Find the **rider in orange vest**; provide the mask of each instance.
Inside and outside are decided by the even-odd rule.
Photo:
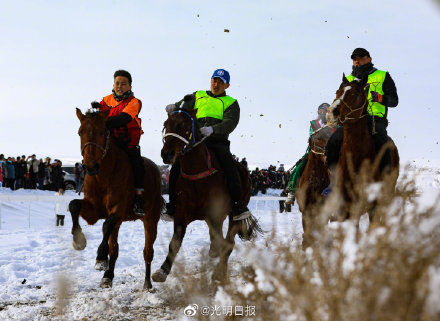
[[[144,216],[144,201],[142,197],[144,182],[144,166],[140,151],[139,141],[142,134],[141,124],[141,120],[138,116],[141,110],[142,104],[140,100],[136,98],[131,90],[132,78],[129,72],[123,70],[119,70],[114,73],[114,83],[112,93],[104,98],[100,103],[100,110],[104,111],[110,110],[109,116],[106,122],[107,129],[111,131],[116,142],[127,154],[133,169],[134,177],[135,196],[134,207],[134,213],[139,216]]]

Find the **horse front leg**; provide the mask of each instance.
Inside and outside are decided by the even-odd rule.
[[[109,254],[109,239],[115,228],[116,224],[115,216],[116,215],[112,214],[106,218],[103,224],[102,230],[103,234],[103,238],[98,248],[95,266],[95,269],[99,271],[104,271],[108,270],[109,266],[108,256]]]
[[[227,280],[228,264],[228,260],[230,256],[235,245],[235,237],[238,232],[241,228],[241,221],[233,221],[231,216],[229,218],[229,224],[227,233],[226,237],[223,242],[220,243],[220,259],[212,275],[212,279],[216,281],[224,282]]]
[[[152,280],[155,282],[164,282],[169,274],[171,270],[174,261],[177,254],[180,249],[186,230],[187,225],[175,223],[173,236],[170,242],[169,247],[169,252],[165,260],[160,269],[157,270],[152,276]]]
[[[86,239],[79,224],[79,218],[80,216],[86,219],[89,224],[93,224],[100,218],[94,207],[88,200],[84,199],[73,199],[69,204],[69,210],[71,214],[72,220],[72,230],[71,232],[73,236],[73,246],[75,250],[84,250],[87,244]]]
[[[220,253],[220,249],[225,241],[222,231],[222,221],[218,222],[213,222],[207,221],[208,226],[209,228],[210,242],[209,257],[214,258],[219,257]]]
[[[118,237],[119,229],[122,222],[117,222],[113,228],[108,240],[109,256],[108,267],[105,271],[100,283],[100,288],[108,288],[112,287],[112,282],[114,275],[115,264],[118,257],[119,250]]]
[[[160,216],[161,208],[159,207],[154,212],[151,218],[149,216],[144,218],[144,219],[145,243],[143,254],[146,268],[143,288],[147,290],[152,289],[151,276],[151,263],[153,259],[154,255],[154,248],[153,246],[156,239],[157,233],[157,227]]]

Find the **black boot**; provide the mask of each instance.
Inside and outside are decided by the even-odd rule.
[[[144,201],[141,195],[135,194],[133,211],[134,211],[135,214],[140,217],[144,217],[145,216],[144,207]]]
[[[247,206],[244,205],[242,201],[237,201],[232,203],[232,212],[233,220],[236,221],[243,220],[250,217],[251,215],[251,213],[247,207]]]
[[[166,204],[166,212],[161,215],[162,219],[165,221],[172,221],[174,220],[174,216],[176,208],[175,204],[170,202]]]

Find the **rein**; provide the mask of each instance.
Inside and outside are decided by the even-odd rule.
[[[85,144],[84,145],[81,151],[81,155],[83,156],[85,148],[88,146],[94,146],[100,148],[102,151],[102,159],[104,158],[109,148],[110,136],[110,131],[107,131],[107,133],[105,147],[103,147],[100,145],[96,143],[92,142],[88,142]]]

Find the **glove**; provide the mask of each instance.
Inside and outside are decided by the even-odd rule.
[[[208,127],[204,127],[200,128],[200,131],[202,135],[206,137],[211,135],[213,132],[213,127],[209,126]]]
[[[166,106],[165,109],[168,114],[170,114],[175,108],[176,110],[176,108],[175,104],[170,104]]]
[[[107,118],[106,123],[105,121],[106,128],[110,130],[110,129],[117,128],[127,125],[132,119],[132,117],[128,114],[124,112],[121,112],[121,114],[116,116],[114,116]]]
[[[375,102],[377,102],[382,103],[383,101],[383,95],[380,94],[374,91],[371,92],[372,97],[372,101]]]

